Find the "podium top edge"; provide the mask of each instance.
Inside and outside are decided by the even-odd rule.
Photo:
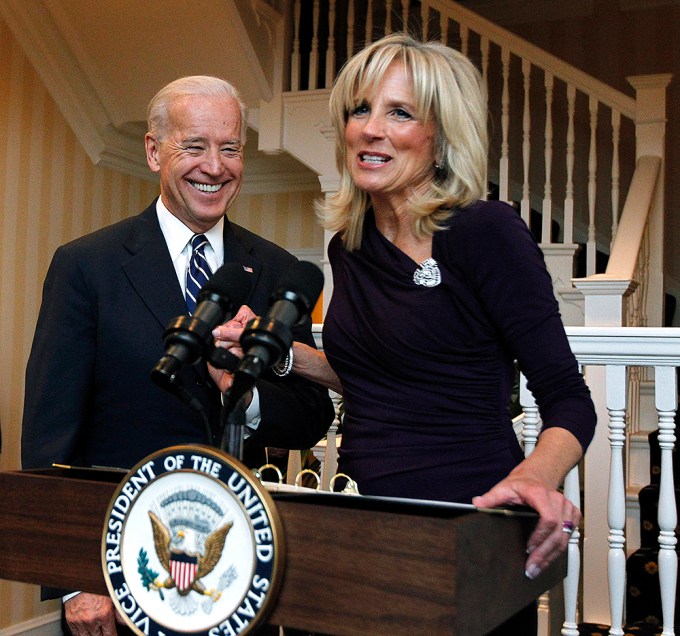
[[[92,468],[61,465],[55,465],[51,468],[31,469],[26,469],[18,471],[10,471],[11,474],[27,476],[50,478],[58,478],[84,480],[117,484],[121,482],[127,473],[127,471],[120,469],[96,468]]]
[[[275,501],[287,501],[297,503],[378,511],[449,518],[472,513],[481,513],[505,516],[538,519],[538,514],[529,508],[478,508],[471,504],[453,503],[449,502],[391,497],[363,495],[353,495],[304,489],[302,492],[284,491],[270,493]]]

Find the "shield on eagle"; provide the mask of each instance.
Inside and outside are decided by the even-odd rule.
[[[170,574],[176,585],[180,593],[186,593],[191,587],[196,578],[198,569],[198,556],[179,552],[171,552],[169,561],[170,569]]]

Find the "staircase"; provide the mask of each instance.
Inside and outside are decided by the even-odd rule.
[[[262,103],[253,122],[259,133],[259,150],[268,153],[288,152],[317,173],[324,193],[337,189],[333,134],[327,112],[327,100],[334,76],[344,61],[365,44],[404,27],[424,38],[438,39],[465,52],[480,67],[489,95],[492,141],[490,150],[489,181],[497,184],[498,199],[517,203],[524,220],[532,226],[531,209],[540,212],[540,225],[533,224],[534,233],[540,238],[566,325],[586,324],[584,286],[575,288],[571,281],[576,272],[575,255],[581,251],[586,263],[577,270],[581,279],[598,274],[598,260],[610,253],[622,219],[622,204],[633,182],[639,158],[646,155],[664,158],[665,89],[671,76],[647,76],[629,79],[637,94],[635,98],[622,94],[454,2],[441,0],[374,2],[370,0],[294,0],[288,20],[291,40],[281,63],[290,65],[290,83],[270,100]],[[636,202],[635,214],[643,220],[643,235],[633,238],[638,244],[624,248],[636,259],[643,241],[652,248],[647,250],[636,293],[644,302],[627,304],[637,306],[633,323],[626,317],[620,324],[661,326],[663,299],[663,173],[658,171],[654,183],[658,186],[650,203]],[[558,240],[552,230],[555,221],[562,227]],[[610,272],[609,279],[622,277],[620,272]]]

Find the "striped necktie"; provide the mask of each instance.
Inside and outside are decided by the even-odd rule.
[[[201,234],[197,234],[192,237],[190,242],[192,250],[187,274],[186,287],[186,302],[189,313],[191,314],[195,311],[197,298],[200,290],[207,281],[212,273],[204,253],[204,249],[208,242],[205,236]]]

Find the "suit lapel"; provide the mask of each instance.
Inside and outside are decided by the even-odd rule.
[[[168,250],[167,246],[158,222],[154,201],[137,219],[123,245],[131,256],[122,266],[130,282],[157,321],[164,327],[175,317],[186,313],[186,306]],[[225,217],[224,230],[224,262],[240,264],[251,277],[251,297],[262,272],[262,263],[254,254],[253,246],[249,243],[247,235],[238,232],[238,226],[234,226]]]
[[[242,234],[237,233],[238,226],[232,225],[229,220],[225,217],[224,228],[224,263],[234,263],[242,266],[247,273],[252,276],[251,281],[251,288],[250,296],[245,304],[249,304],[251,298],[254,292],[262,271],[262,263],[255,256],[253,252],[253,246],[247,241],[247,237]]]
[[[158,222],[154,203],[139,216],[130,233],[124,242],[124,246],[131,255],[123,265],[123,269],[131,284],[156,320],[164,327],[174,318],[185,313],[187,309],[168,250],[167,246]]]

